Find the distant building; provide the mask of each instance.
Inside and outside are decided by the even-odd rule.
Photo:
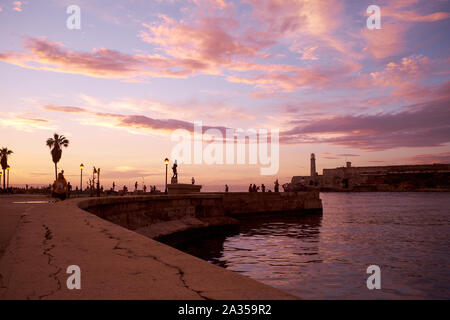
[[[450,164],[409,165],[383,166],[357,167],[353,167],[351,162],[347,162],[345,167],[340,167],[332,169],[323,169],[323,175],[317,175],[316,170],[315,155],[311,154],[311,172],[310,176],[296,176],[292,178],[292,185],[304,184],[308,186],[316,186],[325,191],[380,191],[437,190],[450,190]]]

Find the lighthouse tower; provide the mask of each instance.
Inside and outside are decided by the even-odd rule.
[[[315,155],[313,152],[311,155],[311,168],[310,166],[311,171],[310,176],[311,174],[311,178],[313,178],[317,176],[316,167],[315,159]]]

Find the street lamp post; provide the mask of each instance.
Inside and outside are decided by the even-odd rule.
[[[97,170],[95,166],[94,165],[92,177],[92,181],[90,191],[90,196],[92,197],[94,196],[95,182],[96,180],[95,175],[97,174]]]
[[[168,194],[167,183],[168,169],[169,159],[167,158],[164,160],[166,168],[165,183],[165,192],[166,196]]]
[[[98,168],[97,171],[97,197],[100,197],[100,168]]]
[[[2,188],[1,179],[3,174],[0,170],[0,188]]]
[[[82,192],[82,183],[83,173],[84,165],[82,162],[80,165],[80,172],[81,170],[80,179],[80,195]]]
[[[8,165],[6,169],[7,171],[7,190],[9,187],[9,176],[10,166]]]

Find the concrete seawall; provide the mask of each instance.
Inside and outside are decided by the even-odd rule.
[[[236,220],[226,215],[231,200],[220,194],[198,194],[200,195],[123,197],[88,199],[75,199],[62,202],[32,205],[22,212],[16,229],[0,261],[0,299],[244,299],[296,299],[296,297],[236,273],[211,264],[149,238],[158,237],[194,228],[237,224]],[[70,275],[66,273],[67,266],[76,265],[81,269],[81,290],[69,290],[65,284]],[[249,199],[256,197],[252,194]]]
[[[254,215],[283,213],[288,214],[321,213],[322,205],[318,192],[303,192],[301,193],[206,193],[184,195],[120,197],[93,199],[80,202],[79,206],[83,209],[114,223],[154,239],[193,229],[200,229],[204,228],[234,226],[238,225],[238,221],[231,217],[240,218]]]
[[[225,213],[228,216],[241,218],[248,215],[261,214],[273,214],[278,213],[289,214],[322,213],[322,204],[318,191],[312,191],[310,192],[265,193],[224,193],[222,194]]]
[[[225,215],[222,196],[215,194],[193,194],[191,195],[147,196],[115,197],[85,200],[79,203],[80,208],[81,208],[111,222],[151,238],[155,239],[172,234],[189,230],[211,227],[230,226],[237,225],[238,221]]]

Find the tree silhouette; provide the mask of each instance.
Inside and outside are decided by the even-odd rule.
[[[2,147],[4,148],[0,149],[0,156],[1,160],[0,161],[3,172],[3,189],[5,189],[5,176],[6,178],[5,170],[6,170],[8,166],[8,161],[7,163],[8,157],[8,156],[12,154],[13,152],[14,151],[7,149],[9,148]]]
[[[69,143],[69,141],[65,136],[55,133],[53,137],[54,138],[49,138],[46,143],[46,144],[51,150],[52,159],[55,165],[55,180],[57,180],[57,164],[60,160],[62,155],[62,147],[68,147]]]

